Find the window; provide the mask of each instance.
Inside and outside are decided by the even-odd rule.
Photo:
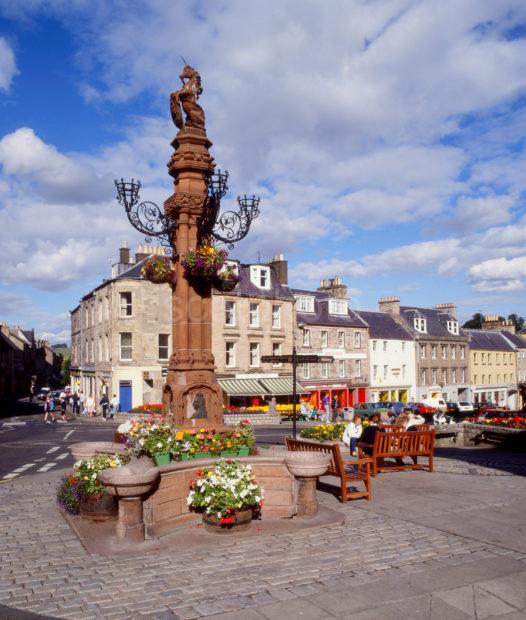
[[[354,347],[357,348],[361,348],[362,344],[361,335],[362,337],[361,332],[354,331]]]
[[[345,346],[345,332],[341,331],[339,331],[338,334],[338,345],[340,348],[344,348]]]
[[[379,366],[375,365],[373,367],[373,376],[372,380],[376,381],[377,380],[378,372],[378,367]]]
[[[492,360],[491,353],[488,353],[488,364],[491,364],[492,362]]]
[[[314,312],[314,297],[300,296],[297,299],[297,312]]]
[[[456,347],[455,345],[451,345],[451,359],[454,360],[456,359]]]
[[[421,383],[422,385],[426,385],[426,381],[427,379],[426,374],[426,370],[422,370],[421,373]]]
[[[465,370],[463,367],[461,370],[461,383],[465,383]]]
[[[250,303],[249,310],[249,323],[250,327],[259,327],[259,304],[255,303]]]
[[[402,352],[405,352],[406,348],[406,343],[407,342],[403,341],[402,340],[401,347]]]
[[[161,360],[167,360],[169,357],[169,334],[158,334],[158,358]]]
[[[432,359],[436,359],[437,355],[437,349],[436,345],[432,345],[431,350],[431,357]]]
[[[98,321],[99,323],[102,322],[103,318],[103,301],[101,297],[98,301]]]
[[[102,337],[100,334],[98,338],[97,357],[99,361],[102,361],[103,357],[102,338]]]
[[[345,376],[345,360],[339,360],[338,363],[338,374],[339,378],[344,378]]]
[[[447,328],[449,332],[455,335],[459,335],[459,326],[458,322],[453,320],[449,320],[448,322],[447,320]]]
[[[498,352],[496,355],[496,363],[499,364],[500,364],[500,355]]]
[[[308,347],[310,347],[310,330],[308,329],[304,329],[303,332],[303,346]]]
[[[281,328],[281,306],[279,305],[272,305],[272,328]]]
[[[485,376],[484,373],[481,377],[481,381],[483,385],[485,382]]]
[[[94,339],[91,339],[91,362],[94,363],[95,361],[95,344]]]
[[[105,358],[104,356],[105,361],[109,361],[110,356],[109,355],[109,337],[107,333],[105,336]]]
[[[231,301],[225,301],[225,325],[230,326],[235,326],[236,320],[236,311],[235,302]]]
[[[387,377],[388,371],[388,367],[389,366],[385,365],[383,367],[383,378],[386,379]]]
[[[383,341],[383,351],[386,352],[387,350],[387,341]]]
[[[235,367],[236,363],[235,358],[235,342],[225,342],[225,365],[230,368]]]
[[[474,384],[477,384],[478,383],[477,378],[478,380],[478,376],[476,375],[474,375],[473,378]]]
[[[328,346],[328,332],[324,330],[322,330],[321,333],[321,347],[323,348],[327,348]]]
[[[329,364],[327,363],[322,363],[321,366],[321,374],[322,378],[328,378],[329,376]]]
[[[486,355],[483,351],[481,354],[481,363],[484,364],[486,363]]]
[[[405,378],[406,374],[406,365],[402,365],[402,378]]]
[[[104,319],[107,320],[109,319],[109,299],[107,295],[106,297],[105,295],[103,304],[104,306]]]
[[[302,376],[303,374],[303,379],[309,379],[310,377],[310,364],[303,364],[302,367],[302,372],[303,370]]]
[[[281,343],[272,342],[272,355],[281,355]],[[283,365],[280,363],[273,363],[274,368],[275,367],[280,367]]]
[[[362,375],[362,364],[361,360],[356,360],[355,366],[356,370],[356,377],[361,377]]]
[[[335,299],[331,299],[329,302],[329,314],[338,315],[347,315],[348,308],[346,300]]]
[[[420,350],[420,357],[421,359],[425,359],[426,357],[426,345],[421,345]]]
[[[465,346],[462,346],[460,349],[460,357],[463,361],[465,358]]]
[[[120,317],[127,317],[132,316],[132,292],[120,292]]]
[[[451,374],[451,382],[454,384],[458,383],[457,382],[457,373],[456,369],[452,369]]]
[[[427,331],[426,323],[426,319],[419,317],[415,317],[414,320],[414,326],[415,330],[424,333]]]
[[[432,385],[436,385],[437,383],[437,369],[433,368],[435,369],[432,369]]]
[[[447,371],[448,370],[444,369],[442,371],[442,383],[443,385],[447,384]]]
[[[446,359],[447,357],[447,347],[444,345],[442,345],[441,350],[442,355],[442,359]]]
[[[269,267],[265,266],[258,266],[250,266],[250,272],[251,282],[259,288],[266,289],[270,289],[270,271]]]
[[[374,339],[372,342],[372,350],[375,351],[376,351],[377,343],[376,339],[375,341]]]
[[[476,365],[478,362],[478,354],[479,353],[475,352],[473,354],[473,361]]]
[[[259,343],[250,343],[249,348],[249,363],[250,367],[259,367]]]
[[[120,333],[120,360],[132,360],[132,333],[127,332],[123,333]]]

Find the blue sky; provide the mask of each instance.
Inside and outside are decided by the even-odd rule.
[[[379,296],[398,295],[404,305],[427,305],[455,301],[462,320],[477,312],[524,315],[526,272],[526,4],[521,0],[371,0],[212,2],[141,0],[130,4],[119,0],[27,0],[17,3],[0,0],[0,241],[4,250],[0,271],[0,319],[30,327],[53,341],[68,339],[69,313],[81,296],[107,276],[121,240],[140,243],[114,198],[113,177],[136,177],[143,182],[142,197],[160,203],[172,192],[166,166],[175,129],[169,118],[168,94],[177,87],[182,55],[201,72],[208,132],[218,166],[229,169],[232,194],[260,193],[262,213],[248,238],[233,253],[244,261],[284,253],[290,262],[291,285],[313,288],[321,278],[340,275],[349,287],[352,308],[375,309]]]

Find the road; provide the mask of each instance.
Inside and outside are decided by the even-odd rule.
[[[83,441],[111,441],[116,425],[99,421],[88,423],[84,421],[70,421],[66,423],[58,422],[51,424],[45,424],[40,416],[17,416],[0,421],[0,483],[27,475],[37,474],[72,467],[74,461],[69,452],[69,445]],[[288,424],[280,427],[256,427],[257,444],[263,445],[283,443],[285,435],[290,434],[291,430]]]

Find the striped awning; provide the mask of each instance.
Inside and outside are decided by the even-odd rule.
[[[292,395],[293,389],[292,377],[275,377],[273,378],[219,378],[218,382],[226,393],[231,396],[271,396]],[[296,390],[297,394],[304,394],[309,393],[296,381]]]
[[[222,388],[228,395],[235,396],[262,396],[265,392],[263,387],[257,379],[242,378],[238,379],[234,378],[220,378],[218,381]]]
[[[293,391],[293,384],[292,377],[277,377],[275,378],[263,378],[258,381],[266,387],[264,393],[267,395],[272,395],[276,396],[281,395],[292,395]],[[302,385],[296,382],[296,394],[306,394],[307,392]]]

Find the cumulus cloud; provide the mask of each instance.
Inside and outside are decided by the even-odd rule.
[[[14,77],[18,72],[16,65],[15,56],[11,47],[4,37],[0,37],[0,90],[7,91],[9,90],[12,81]]]
[[[475,289],[481,291],[515,291],[524,287],[524,279],[526,279],[526,255],[511,259],[501,258],[487,260],[472,266],[468,272],[468,276]]]

